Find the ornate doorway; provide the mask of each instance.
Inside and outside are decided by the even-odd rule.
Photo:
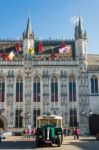
[[[0,117],[0,129],[1,127],[4,131],[4,123],[2,119]]]
[[[90,135],[95,135],[98,131],[99,133],[99,115],[95,114],[94,114],[90,116],[89,121],[89,127]]]

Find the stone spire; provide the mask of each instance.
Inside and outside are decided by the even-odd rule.
[[[26,26],[26,31],[23,32],[23,50],[24,56],[28,54],[30,52],[28,52],[30,48],[33,49],[34,49],[34,42],[35,44],[34,35],[32,29],[31,20],[30,22],[30,17],[28,17],[27,28]]]
[[[75,45],[76,57],[79,61],[80,60],[81,63],[83,63],[87,62],[87,42],[86,31],[83,31],[82,28],[81,19],[80,16],[76,23],[75,30]]]
[[[32,29],[31,21],[30,20],[30,16],[28,19],[26,31],[24,35],[24,38],[33,38],[34,40],[34,35]]]
[[[76,24],[75,29],[75,39],[79,39],[86,38],[86,34],[84,33],[83,32],[82,27],[81,18],[79,16],[79,19]]]
[[[83,37],[82,31],[81,20],[79,17],[78,26],[78,37],[81,38]]]

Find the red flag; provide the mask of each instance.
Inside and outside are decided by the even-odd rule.
[[[64,46],[66,45],[64,41],[63,40],[60,46],[60,48],[66,47]]]
[[[19,47],[20,47],[19,43],[16,43],[15,47],[16,51],[19,51]]]
[[[12,59],[11,58],[12,52],[14,55],[13,50],[7,57],[7,55],[3,49],[2,55],[1,53],[1,58],[2,56],[3,60],[11,61]]]
[[[52,50],[51,56],[50,54],[51,60],[54,60],[55,56],[56,57],[54,52]]]
[[[1,58],[2,56],[3,60],[5,60],[7,56],[5,52],[5,51],[4,49],[2,53],[1,54]]]
[[[20,51],[21,49],[21,47],[19,43],[16,43],[15,48],[16,51]]]
[[[42,52],[44,50],[43,43],[40,41],[38,44],[38,52]]]

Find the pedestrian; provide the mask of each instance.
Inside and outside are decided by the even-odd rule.
[[[35,128],[33,128],[31,133],[34,140],[35,137],[35,135],[36,131]]]
[[[68,129],[67,133],[68,131],[68,136],[72,135],[71,134],[71,129],[69,127]]]
[[[76,129],[74,128],[73,127],[72,134],[74,138],[75,140],[76,138]]]
[[[80,129],[78,128],[76,128],[75,131],[76,138],[79,139],[80,131]]]
[[[29,128],[27,130],[27,135],[28,137],[26,138],[30,139],[31,135],[31,132]]]
[[[2,139],[2,133],[0,129],[0,144]]]
[[[27,139],[27,128],[25,128],[25,136]]]
[[[26,128],[25,133],[27,139],[30,139],[31,133],[30,134],[30,129],[28,128]]]
[[[68,135],[67,134],[67,129],[65,127],[63,131],[64,132],[64,136]]]

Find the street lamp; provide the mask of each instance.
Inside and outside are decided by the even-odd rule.
[[[27,113],[23,115],[23,113],[20,114],[20,115],[25,121],[25,128],[29,126],[31,126],[31,117],[30,119],[31,115],[30,113]],[[27,122],[28,119],[28,124]]]
[[[87,118],[89,118],[90,114],[91,116],[93,114],[91,110],[90,109],[89,116],[86,115],[85,109],[83,112],[82,110],[82,115]]]
[[[29,119],[28,124],[31,125],[31,114],[29,112],[28,117]]]

